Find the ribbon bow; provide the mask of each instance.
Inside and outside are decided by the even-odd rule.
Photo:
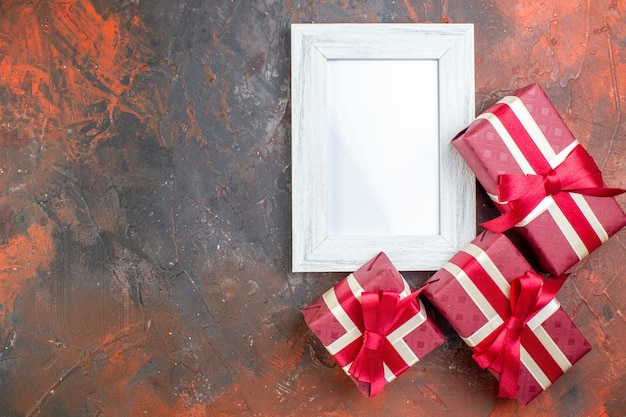
[[[623,193],[625,190],[617,188],[608,188],[604,186],[601,173],[593,159],[584,149],[581,145],[576,145],[562,163],[547,173],[540,175],[526,175],[506,174],[500,175],[498,187],[498,201],[509,203],[510,211],[495,219],[482,223],[483,227],[496,232],[503,232],[513,227],[525,218],[545,197],[564,192],[576,193],[591,196],[609,197]]]
[[[395,291],[363,292],[361,296],[364,330],[361,347],[355,357],[349,370],[350,374],[359,381],[370,383],[370,398],[382,390],[386,382],[384,371],[384,360],[399,356],[387,338],[391,329],[397,327],[398,321],[404,319],[407,312],[413,315],[419,313],[420,309],[419,303],[414,302],[421,290],[419,289],[403,299],[399,299],[399,293]]]
[[[473,357],[481,368],[488,368],[500,374],[499,398],[514,398],[517,392],[520,369],[520,350],[522,333],[527,329],[526,323],[552,300],[561,287],[567,275],[556,277],[549,277],[545,282],[542,276],[533,272],[528,272],[524,275],[512,281],[510,294],[511,314],[498,329],[476,347]]]

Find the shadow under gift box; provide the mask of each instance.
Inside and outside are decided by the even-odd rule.
[[[366,328],[364,322],[362,306],[362,294],[375,293],[384,291],[397,293],[400,300],[411,301],[405,304],[408,308],[397,314],[397,318],[384,334],[380,350],[384,364],[384,383],[390,382],[417,362],[430,351],[444,343],[443,333],[427,314],[422,302],[412,294],[408,283],[393,265],[383,252],[342,280],[311,304],[302,310],[306,323],[364,395],[371,397],[377,394],[378,389],[374,388],[372,383],[358,379],[351,373],[350,369],[358,353],[364,346]]]
[[[532,268],[506,236],[486,230],[458,253],[435,274],[431,278],[423,293],[475,353],[485,341],[507,327],[507,321],[511,315],[510,291],[513,280],[531,272]],[[557,301],[554,299],[525,322],[521,335],[520,359],[521,364],[515,397],[524,406],[549,386],[592,348]],[[499,381],[501,374],[490,369]]]
[[[457,149],[497,207],[503,213],[511,212],[514,204],[523,203],[536,191],[548,192],[530,213],[514,223],[514,230],[528,243],[529,249],[533,251],[542,270],[554,275],[560,275],[597,248],[626,224],[626,216],[615,199],[610,196],[601,197],[577,192],[560,191],[560,186],[571,180],[577,183],[585,170],[597,170],[598,182],[602,184],[601,175],[593,160],[576,140],[544,92],[538,84],[532,84],[514,92],[489,108],[453,139],[452,144]],[[513,175],[526,176],[535,174],[543,176],[554,183],[549,185],[539,184],[541,190],[520,191],[522,195],[518,202],[504,201],[498,194],[498,185],[502,175]],[[570,170],[569,178],[563,178],[566,159],[571,164],[575,156],[585,161],[584,168]],[[486,228],[498,232],[505,231],[487,223],[483,224]]]

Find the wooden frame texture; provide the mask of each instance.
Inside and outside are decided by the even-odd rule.
[[[426,271],[437,270],[476,235],[475,196],[475,178],[451,144],[451,139],[471,122],[474,116],[474,53],[473,24],[291,24],[292,74],[292,271],[297,272],[312,272],[353,271],[382,250],[386,253],[400,271]],[[349,236],[329,236],[328,231],[328,163],[327,79],[326,62],[331,59],[421,59],[436,60],[438,65],[439,111],[439,172],[432,173],[439,176],[440,235]]]

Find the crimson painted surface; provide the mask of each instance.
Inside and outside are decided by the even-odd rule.
[[[371,400],[362,396],[304,324],[300,310],[342,278],[340,274],[290,274],[290,65],[289,24],[299,22],[473,22],[476,36],[476,112],[480,112],[504,95],[532,82],[540,83],[574,134],[602,167],[607,185],[626,188],[626,42],[626,0],[531,1],[301,0],[266,1],[8,0],[0,4],[0,314],[0,416],[416,416],[626,416],[626,323],[625,232],[621,231],[575,268],[557,298],[591,344],[593,350],[527,407],[496,398],[497,388],[494,378],[471,361],[471,352],[438,315],[447,341]],[[479,222],[495,214],[482,193],[478,195]],[[430,273],[406,273],[408,281],[418,287]],[[626,197],[619,196],[618,203],[626,209]]]

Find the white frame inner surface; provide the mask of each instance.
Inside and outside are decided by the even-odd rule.
[[[451,139],[474,118],[474,73],[473,24],[292,24],[291,29],[292,58],[292,271],[297,272],[312,272],[353,271],[381,251],[385,251],[399,270],[436,271],[459,250],[475,237],[475,177],[451,145]],[[393,233],[374,233],[334,234],[329,232],[330,149],[329,136],[328,67],[333,60],[436,60],[438,76],[433,79],[438,91],[438,134],[431,137],[440,151],[438,163],[426,180],[438,185],[438,226],[433,229],[439,233],[413,234],[408,226],[406,234],[396,226]]]
[[[438,135],[438,64],[436,60],[406,60],[328,60],[327,112],[328,117],[329,201],[328,209],[329,235],[351,235],[356,236],[379,235],[439,235],[439,180],[431,174],[438,171],[439,156]]]

